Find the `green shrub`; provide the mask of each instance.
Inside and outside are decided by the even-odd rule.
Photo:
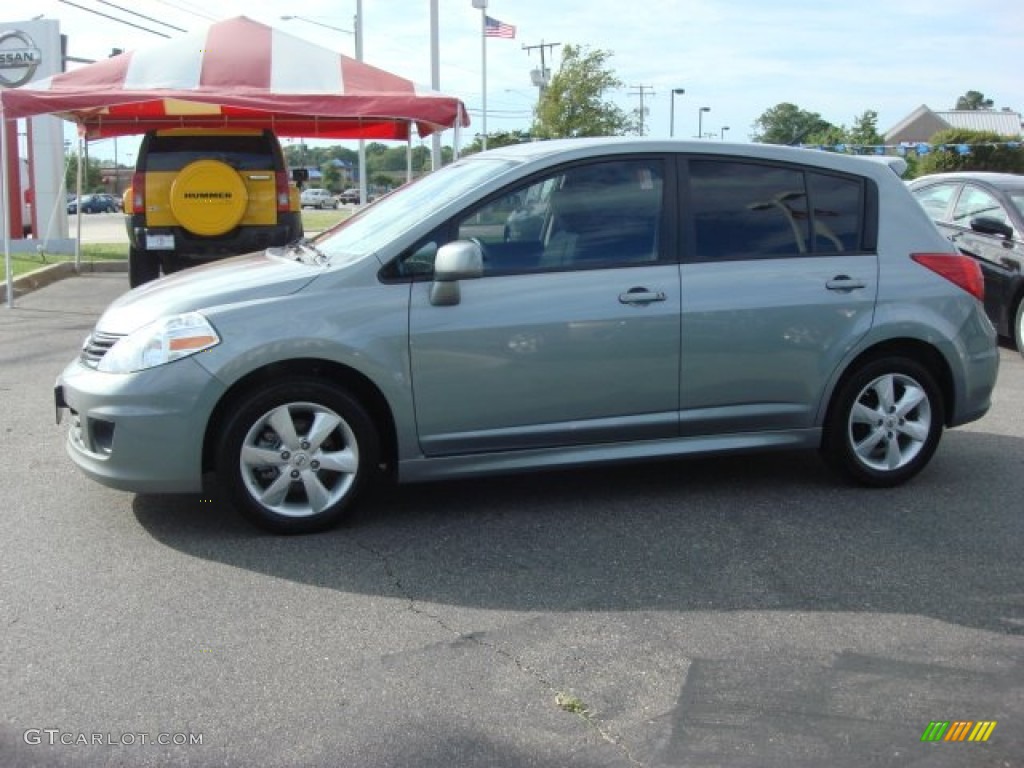
[[[921,156],[916,165],[916,175],[956,171],[986,171],[1024,174],[1024,146],[1009,146],[1007,137],[991,132],[960,129],[948,129],[937,133],[930,139],[931,151],[926,155]],[[960,154],[957,147],[965,144],[971,149],[967,155]]]

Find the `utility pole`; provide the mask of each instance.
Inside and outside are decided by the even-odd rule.
[[[550,72],[546,66],[545,51],[561,45],[561,43],[555,43],[547,44],[542,40],[541,44],[530,46],[523,44],[522,49],[528,53],[535,49],[540,49],[541,65],[539,70],[535,69],[531,73],[532,84],[539,88],[539,97],[542,97],[549,83],[549,78]]]
[[[654,94],[653,86],[641,85],[629,86],[640,90],[628,94],[631,96],[640,96],[640,107],[637,111],[640,119],[639,134],[641,136],[645,135],[644,120],[646,109],[644,105],[645,96],[649,93],[652,97]]]

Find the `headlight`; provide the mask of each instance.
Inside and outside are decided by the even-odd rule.
[[[118,340],[100,361],[97,370],[112,373],[129,373],[154,367],[207,350],[220,343],[220,338],[208,321],[199,313],[193,312],[160,319]]]

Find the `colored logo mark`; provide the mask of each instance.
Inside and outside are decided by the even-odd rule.
[[[974,742],[984,742],[988,740],[997,725],[997,721],[931,721],[921,736],[921,741],[928,742],[946,741],[955,742],[969,741]]]

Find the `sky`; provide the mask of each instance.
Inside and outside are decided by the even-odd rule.
[[[461,97],[471,113],[470,135],[484,130],[483,104],[486,87],[487,131],[528,130],[538,94],[530,73],[541,64],[539,45],[554,44],[545,52],[546,65],[555,72],[565,43],[610,52],[609,66],[624,86],[605,95],[626,112],[644,107],[645,134],[654,137],[694,138],[700,129],[715,140],[749,141],[756,119],[774,105],[788,101],[837,125],[850,125],[867,110],[876,110],[882,134],[920,105],[949,110],[966,90],[980,90],[1000,108],[1024,111],[1024,80],[1019,76],[1024,57],[1024,4],[1005,0],[974,0],[969,10],[933,0],[860,0],[857,4],[812,0],[648,0],[637,3],[607,0],[487,0],[487,15],[516,27],[516,39],[486,38],[486,86],[483,79],[482,12],[469,0],[439,0],[440,91]],[[59,20],[72,57],[96,59],[108,56],[112,47],[130,50],[160,43],[162,37],[84,10],[96,11],[173,36],[183,34],[167,25],[195,32],[220,19],[243,15],[354,57],[355,0],[305,0],[301,3],[264,0],[221,0],[205,4],[188,0],[45,0],[32,4],[32,14]],[[431,84],[430,0],[362,0],[364,60],[426,86]],[[21,21],[7,2],[0,23]],[[99,141],[90,152],[97,157],[111,154]],[[441,141],[450,145],[454,135],[447,131]]]

